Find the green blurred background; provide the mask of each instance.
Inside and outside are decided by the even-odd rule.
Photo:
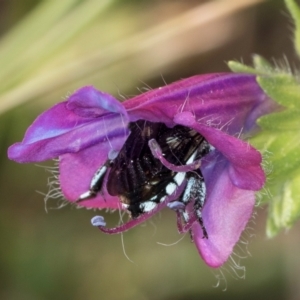
[[[90,225],[90,219],[96,212],[68,206],[56,210],[60,203],[50,199],[45,206],[43,195],[37,192],[47,193],[47,179],[50,175],[45,169],[32,165],[19,165],[6,159],[7,146],[21,140],[27,127],[40,112],[63,99],[75,89],[83,85],[91,84],[122,99],[135,95],[148,86],[154,88],[181,78],[201,73],[228,71],[225,61],[234,59],[251,63],[251,54],[258,53],[269,59],[275,58],[285,64],[285,56],[289,59],[291,66],[297,65],[291,42],[292,25],[282,1],[234,0],[205,1],[197,0],[28,0],[0,0],[0,140],[1,157],[0,174],[1,207],[0,212],[0,299],[10,300],[85,299],[150,299],[181,300],[190,299],[300,299],[299,224],[287,233],[282,233],[273,240],[267,240],[265,234],[266,208],[258,208],[233,256],[235,263],[245,266],[246,272],[231,260],[219,270],[212,270],[205,266],[187,234],[182,240],[176,229],[174,212],[165,211],[143,226],[138,227],[123,235],[106,236]],[[120,217],[116,214],[105,217],[112,223],[116,223]]]

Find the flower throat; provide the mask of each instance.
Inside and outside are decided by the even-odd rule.
[[[100,168],[96,172],[91,182],[90,190],[81,195],[77,202],[80,202],[95,197],[98,191],[102,189],[105,174],[109,171],[107,183],[107,191],[113,196],[119,196],[123,205],[134,219],[145,213],[153,210],[160,203],[166,201],[167,197],[175,193],[177,188],[182,184],[186,184],[185,189],[176,201],[171,202],[169,206],[176,210],[186,225],[191,219],[190,213],[195,215],[204,230],[204,236],[207,236],[202,220],[201,211],[205,201],[205,193],[206,191],[204,179],[200,170],[200,163],[192,165],[208,154],[211,148],[209,144],[202,135],[190,128],[181,125],[177,125],[171,128],[167,127],[164,123],[156,123],[143,120],[140,120],[129,124],[130,134],[122,148],[114,160],[109,160]],[[163,157],[164,161],[154,156],[155,148],[153,145],[157,146]],[[188,206],[193,206],[189,209],[188,210]],[[163,162],[167,160],[167,164]]]

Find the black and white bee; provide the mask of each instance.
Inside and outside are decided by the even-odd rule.
[[[186,180],[186,184],[184,190],[176,201],[171,202],[169,206],[179,212],[184,222],[187,223],[191,217],[187,210],[187,206],[192,204],[193,207],[192,212],[203,229],[204,238],[208,238],[201,216],[201,210],[204,204],[206,195],[206,188],[203,176],[199,167],[187,172],[179,171],[175,171],[168,168],[157,158],[153,154],[149,146],[149,142],[153,141],[160,147],[163,158],[173,165],[182,166],[189,165],[196,161],[198,161],[210,152],[212,148],[202,135],[190,128],[179,125],[169,128],[163,123],[156,123],[143,120],[140,120],[129,124],[130,133],[125,143],[115,159],[107,160],[105,164],[98,169],[91,181],[89,190],[81,195],[77,201],[80,202],[94,197],[101,191],[105,176],[108,171],[107,190],[110,195],[118,197],[133,219],[137,218],[141,215],[151,211],[160,203],[164,202],[168,196],[172,195],[181,184]]]

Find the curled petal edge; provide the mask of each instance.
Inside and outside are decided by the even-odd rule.
[[[189,112],[185,112],[175,116],[174,122],[194,129],[198,132],[228,160],[230,164],[230,176],[234,185],[242,189],[254,190],[256,191],[261,189],[265,182],[265,175],[261,166],[262,158],[260,152],[247,143],[239,139],[225,133],[218,129],[204,125],[196,121],[194,116]]]

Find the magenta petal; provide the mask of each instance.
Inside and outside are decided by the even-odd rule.
[[[219,267],[227,260],[246,225],[251,215],[255,201],[255,191],[261,189],[265,181],[265,176],[261,165],[262,159],[261,154],[247,143],[235,137],[245,137],[248,132],[258,128],[256,119],[279,108],[262,90],[257,83],[255,75],[235,74],[210,74],[188,78],[145,93],[121,103],[112,96],[97,90],[91,86],[83,87],[71,95],[67,101],[56,105],[39,116],[28,129],[22,142],[11,146],[8,152],[9,158],[21,162],[34,162],[59,157],[59,179],[62,192],[71,203],[90,208],[127,209],[122,203],[122,191],[118,198],[107,193],[107,180],[115,175],[107,171],[100,189],[95,198],[87,198],[94,174],[110,159],[115,159],[128,139],[130,123],[139,120],[163,123],[168,126],[172,127],[178,124],[191,128],[202,134],[212,147],[207,155],[187,165],[177,165],[168,161],[154,138],[148,142],[154,158],[158,158],[162,165],[174,172],[190,172],[200,167],[206,187],[205,205],[201,211],[208,238],[203,238],[203,233],[195,212],[193,190],[189,190],[192,200],[186,205],[178,201],[185,187],[186,181],[181,184],[172,195],[165,197],[151,212],[142,213],[138,218],[114,228],[106,228],[103,217],[96,219],[96,225],[100,225],[102,231],[109,233],[120,233],[141,223],[166,206],[179,210],[186,210],[183,218],[182,211],[176,211],[179,231],[183,233],[191,228],[197,249],[207,264],[213,267]],[[155,176],[148,175],[140,170],[143,162],[148,166],[141,154],[128,156],[127,150],[130,146],[129,141],[121,155],[126,155],[125,163],[133,159],[137,170],[130,168],[129,176],[128,183],[135,176],[141,176],[147,187],[157,180]],[[135,142],[145,147],[145,133],[141,127],[141,132],[134,132]],[[135,196],[128,202],[152,201],[141,194],[137,200]],[[159,184],[162,191],[169,188],[163,183]],[[123,166],[114,172],[123,172]],[[139,149],[132,147],[132,152]]]
[[[205,180],[209,182],[207,186],[207,198],[202,213],[203,220],[208,234],[208,239],[203,239],[203,235],[202,230],[199,224],[195,223],[192,228],[194,236],[194,241],[200,254],[206,263],[212,267],[220,267],[228,258],[231,254],[234,246],[239,239],[242,232],[245,228],[248,221],[251,216],[255,201],[255,193],[252,191],[239,189],[232,184],[226,162],[221,163],[220,159],[213,169],[207,168],[203,170]]]
[[[67,109],[74,111],[78,115],[84,117],[95,117],[102,116],[105,114],[110,112],[119,113],[127,117],[127,113],[122,104],[112,96],[106,93],[99,91],[92,86],[87,86],[78,90],[69,97],[67,104]]]
[[[178,123],[185,125],[188,123],[190,127],[196,130],[205,137],[208,142],[224,155],[231,165],[229,169],[229,173],[233,184],[242,189],[254,190],[258,190],[262,188],[265,182],[265,175],[261,166],[262,158],[260,152],[258,151],[247,143],[241,140],[227,134],[218,129],[212,128],[196,122],[192,123],[193,116],[185,113],[175,116],[174,120]]]
[[[255,122],[257,118],[271,110],[276,106],[273,101],[269,99],[259,86],[254,75],[229,73],[225,74],[217,74],[201,75],[182,80],[142,94],[128,101],[124,101],[124,105],[128,112],[131,121],[135,121],[138,119],[144,119],[156,122],[163,122],[172,126],[174,116],[182,112],[190,112],[199,120],[207,126],[217,126],[224,129],[228,134],[236,134],[242,131],[247,132],[256,128],[257,126]]]
[[[60,157],[59,166],[60,176],[59,174],[60,185],[65,198],[74,203],[79,197],[80,195],[89,190],[90,183],[91,179],[100,166],[104,164],[107,159],[111,149],[108,143],[101,143],[83,150],[77,153],[65,154]],[[91,208],[105,208],[120,209],[120,202],[118,197],[114,197],[109,195],[106,190],[102,190],[102,193],[98,193],[96,197],[88,200],[82,201],[78,205]],[[120,147],[123,142],[124,141],[120,140]]]
[[[247,166],[246,168],[233,165],[229,165],[229,175],[231,180],[234,185],[242,189],[247,189],[251,190],[256,191],[260,190],[263,186],[266,178],[263,170],[261,166],[256,165],[252,166]]]
[[[74,113],[70,111],[66,108],[66,102],[62,102],[55,105],[51,108],[39,115],[33,123],[27,130],[24,137],[22,144],[30,144],[34,142],[51,138],[61,135],[69,131],[73,128],[75,128],[92,120],[91,119],[83,118],[79,117]]]
[[[195,124],[194,128],[200,132],[207,140],[212,145],[227,158],[231,165],[229,169],[229,173],[233,184],[242,189],[254,190],[258,190],[262,188],[265,182],[265,175],[261,166],[262,158],[261,153],[246,142],[229,135],[219,130],[198,124]]]

